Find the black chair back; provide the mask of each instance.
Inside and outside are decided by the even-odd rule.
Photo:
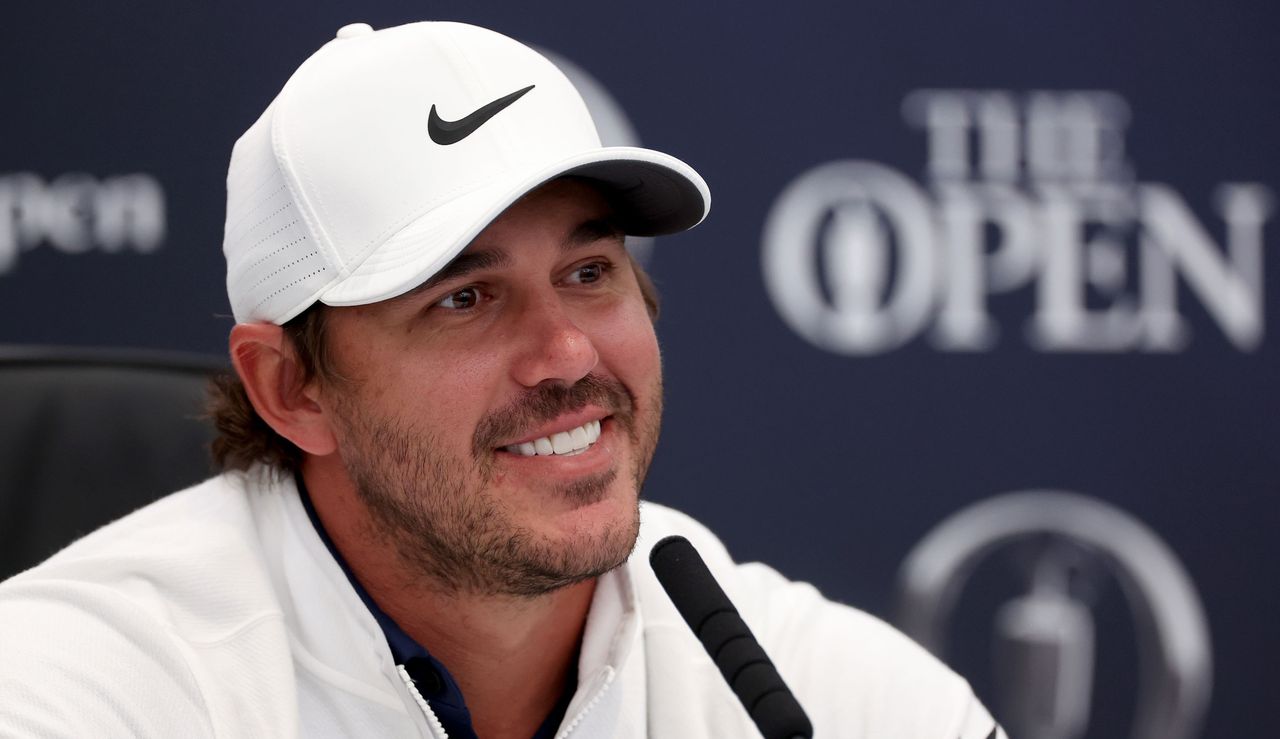
[[[209,476],[213,471],[208,448],[214,431],[203,413],[207,382],[214,374],[230,370],[225,359],[160,352],[0,346],[0,580],[34,565],[77,538],[137,508]]]

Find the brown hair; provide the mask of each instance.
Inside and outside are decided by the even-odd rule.
[[[240,378],[233,371],[215,377],[210,381],[206,408],[218,434],[210,445],[214,462],[220,469],[245,470],[257,463],[264,463],[282,472],[292,474],[298,472],[304,453],[289,440],[279,435],[256,411]],[[316,303],[281,326],[300,364],[301,374],[298,382],[305,383],[318,376],[325,380],[339,376],[324,337],[330,308],[320,303]],[[655,323],[659,314],[659,298],[652,280],[628,251],[627,255],[650,317]]]

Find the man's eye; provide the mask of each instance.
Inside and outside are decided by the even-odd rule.
[[[570,281],[586,284],[595,282],[601,279],[606,271],[606,266],[600,263],[589,263],[576,268],[570,277]]]
[[[471,287],[461,289],[450,294],[438,301],[436,305],[442,308],[455,310],[471,308],[476,306],[480,299],[478,289]]]

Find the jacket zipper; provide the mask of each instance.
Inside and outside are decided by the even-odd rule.
[[[397,665],[397,671],[409,692],[424,714],[434,735],[440,739],[448,739],[448,735],[440,721],[418,690],[415,683],[403,665]]]
[[[556,739],[565,739],[570,736],[594,706],[598,704],[601,699],[611,686],[616,673],[612,668],[608,668],[608,674],[604,679],[603,683],[596,691],[590,700],[556,736]]]

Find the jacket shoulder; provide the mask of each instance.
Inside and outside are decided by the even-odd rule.
[[[79,588],[123,598],[168,624],[170,628],[198,641],[216,637],[221,626],[248,616],[239,610],[271,600],[271,589],[264,573],[257,524],[249,499],[253,494],[242,475],[224,474],[156,501],[77,540],[42,563],[0,584],[0,599],[19,586]]]
[[[155,502],[75,542],[41,564],[0,583],[0,654],[0,694],[23,697],[0,706],[0,725],[22,727],[40,736],[212,736],[231,726],[250,726],[266,715],[255,705],[232,705],[241,699],[223,685],[228,668],[243,676],[242,694],[251,703],[268,688],[267,676],[286,683],[290,663],[279,611],[262,559],[249,490],[240,476],[223,475]]]

